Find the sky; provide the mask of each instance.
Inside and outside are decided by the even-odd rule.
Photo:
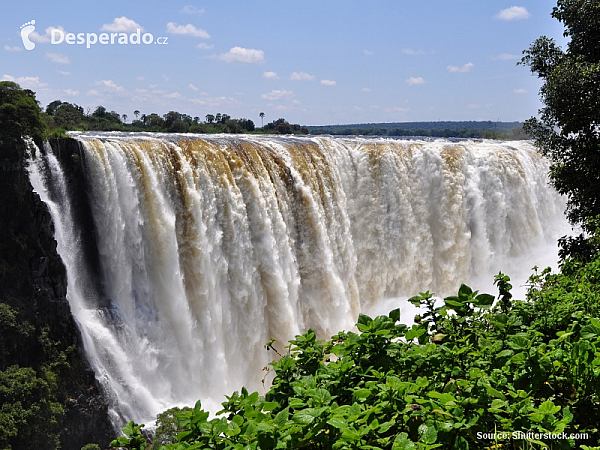
[[[562,25],[550,16],[555,0],[484,1],[478,0],[333,0],[191,1],[56,0],[5,2],[0,20],[0,80],[11,80],[35,92],[42,107],[55,100],[75,103],[92,112],[99,105],[127,116],[128,123],[135,119],[134,112],[164,114],[172,110],[204,119],[207,114],[227,114],[235,118],[248,118],[261,125],[260,113],[264,111],[264,123],[283,117],[293,124],[312,125],[424,121],[522,121],[538,113],[540,81],[525,67],[516,65],[522,53],[538,36],[545,35],[564,45]]]

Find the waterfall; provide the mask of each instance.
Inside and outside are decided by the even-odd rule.
[[[224,396],[244,386],[264,392],[261,382],[270,356],[262,346],[274,336],[282,348],[291,337],[312,327],[322,339],[353,326],[359,313],[381,304],[385,299],[414,295],[427,289],[441,296],[455,292],[460,283],[491,277],[500,270],[509,273],[520,259],[550,244],[556,256],[556,239],[568,229],[563,214],[565,202],[547,183],[548,164],[528,142],[371,139],[363,138],[174,135],[131,133],[75,133],[85,171],[85,188],[92,218],[100,270],[94,281],[81,244],[81,225],[75,222],[63,167],[49,148],[29,166],[33,186],[52,210],[59,250],[68,270],[68,298],[83,336],[87,354],[98,378],[111,397],[113,420],[153,421],[157,413],[176,405],[191,405],[198,399],[215,412]]]

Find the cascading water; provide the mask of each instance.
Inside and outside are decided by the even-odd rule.
[[[563,216],[564,202],[547,184],[548,165],[528,142],[463,142],[351,138],[243,137],[101,133],[76,135],[85,164],[86,187],[94,224],[101,279],[94,282],[88,272],[61,167],[51,150],[30,165],[31,182],[52,210],[60,253],[68,269],[68,297],[83,335],[87,353],[100,381],[112,396],[114,420],[149,421],[167,407],[203,401],[204,406],[215,411],[225,395],[243,386],[261,390],[262,370],[269,358],[262,345],[272,337],[283,343],[311,326],[323,338],[353,326],[359,312],[375,308],[387,298],[411,295],[427,289],[442,295],[455,291],[460,283],[491,276],[500,269],[510,274],[514,262],[550,244],[556,257],[556,238],[568,228]]]

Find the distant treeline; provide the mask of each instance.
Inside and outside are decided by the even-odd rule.
[[[67,131],[119,131],[193,133],[258,133],[281,134],[309,134],[308,129],[297,124],[291,124],[283,118],[278,119],[266,124],[261,128],[256,128],[252,120],[244,118],[237,119],[223,113],[207,114],[203,119],[174,111],[170,111],[162,116],[155,113],[143,114],[138,110],[133,111],[134,119],[128,123],[129,116],[112,111],[108,111],[104,106],[99,106],[92,112],[85,112],[82,106],[57,100],[49,104],[41,115],[53,135],[59,135]]]
[[[523,131],[523,123],[519,122],[464,121],[460,122],[446,121],[436,122],[411,122],[389,123],[377,123],[342,125],[316,126],[308,126],[311,134],[318,135],[322,134],[339,135],[355,135],[402,136],[413,136],[455,138],[515,139],[529,139],[528,135]]]

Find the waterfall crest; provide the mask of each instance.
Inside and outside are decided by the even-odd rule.
[[[413,295],[426,289],[443,296],[456,290],[462,282],[508,270],[513,260],[555,241],[565,231],[564,202],[547,184],[548,164],[528,142],[464,142],[355,138],[247,136],[242,137],[144,134],[74,134],[84,164],[86,191],[92,215],[101,279],[92,282],[78,238],[81,231],[73,218],[62,167],[49,148],[29,166],[33,186],[51,207],[61,256],[68,268],[69,286],[68,297],[84,338],[86,351],[99,379],[112,396],[114,420],[152,421],[157,413],[175,405],[191,405],[198,399],[215,411],[223,397],[244,385],[259,390],[269,356],[262,345],[274,336],[282,344],[311,326],[323,339],[340,330],[351,328],[360,312],[386,298]]]

